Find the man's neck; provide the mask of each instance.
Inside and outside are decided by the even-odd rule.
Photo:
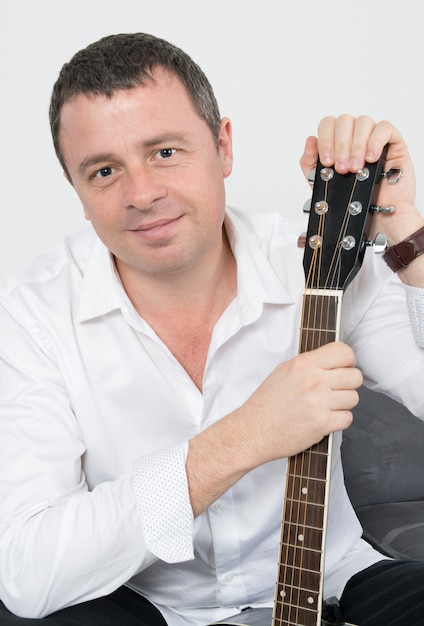
[[[152,328],[184,368],[198,388],[201,389],[211,336],[216,323],[235,296],[237,287],[236,270],[236,262],[226,236],[224,236],[220,253],[214,259],[209,256],[208,263],[200,264],[188,271],[172,275],[143,276],[138,282],[134,280],[135,275],[124,273],[121,277],[124,287],[136,310]],[[117,266],[119,273],[119,262]]]
[[[168,273],[153,273],[141,272],[134,268],[124,267],[118,258],[114,260],[125,291],[136,309],[143,318],[158,317],[163,316],[168,317],[173,310],[180,311],[186,311],[192,317],[195,312],[210,311],[211,306],[221,308],[221,313],[235,296],[236,288],[236,263],[226,235],[223,229],[223,238],[212,253],[199,262],[195,262],[189,267]]]

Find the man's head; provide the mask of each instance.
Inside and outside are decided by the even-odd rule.
[[[145,85],[149,81],[153,80],[152,71],[158,67],[162,67],[179,79],[187,91],[197,113],[208,124],[217,145],[220,131],[220,112],[211,85],[202,70],[185,52],[166,41],[148,34],[133,33],[107,36],[79,51],[62,69],[53,89],[49,111],[51,130],[56,153],[63,168],[67,171],[60,144],[60,119],[62,106],[72,98],[81,94],[88,96],[103,95],[109,98],[118,90],[126,90]]]
[[[116,35],[102,40],[80,52],[64,67],[53,92],[51,115],[56,147],[67,177],[80,199],[86,216],[99,237],[115,257],[117,267],[124,285],[132,281],[138,284],[148,276],[171,277],[209,267],[219,261],[223,246],[222,228],[225,210],[225,179],[232,171],[231,123],[227,118],[219,119],[218,109],[209,84],[201,70],[182,52],[150,35]]]

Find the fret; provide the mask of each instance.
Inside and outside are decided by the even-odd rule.
[[[318,588],[320,581],[320,575],[319,568],[309,569],[303,565],[302,567],[297,567],[293,565],[284,571],[284,579],[282,578],[279,584],[277,582],[277,597],[281,598],[284,597],[284,589],[292,587],[298,589],[313,590]]]
[[[324,502],[326,484],[325,480],[308,477],[294,475],[290,476],[291,486],[290,492],[287,496],[291,500],[302,502],[308,502],[312,504],[318,504]]]
[[[295,611],[299,611],[303,609],[307,611],[311,611],[316,607],[316,603],[318,599],[318,595],[307,590],[293,588],[289,588],[291,589],[286,591],[282,590],[283,598],[284,594],[292,596],[294,600],[290,606],[291,609]],[[283,602],[280,602],[280,606],[283,607]]]
[[[318,479],[326,479],[326,471],[328,456],[329,454],[303,453],[291,458],[290,461],[287,474],[289,479],[293,476],[315,477]]]
[[[277,600],[274,607],[274,624],[284,624],[284,626],[316,626],[317,622],[316,611],[317,613],[317,604],[320,602],[317,593],[300,599],[304,600],[305,604],[301,606],[293,605],[287,602],[280,602]]]
[[[328,438],[324,437],[321,441],[315,444],[310,448],[302,453],[301,452],[302,455],[323,454],[328,454]]]
[[[301,328],[301,333],[299,345],[299,352],[306,352],[314,349],[338,339],[338,331],[340,323],[342,292],[322,289],[306,289],[303,298],[303,304]]]
[[[292,597],[291,608],[297,610],[301,608],[306,608],[306,610],[313,610],[316,606],[318,598],[318,594],[310,591],[310,590],[292,587],[287,589],[287,591],[281,590],[282,596],[285,598],[290,593]],[[281,607],[283,604],[283,600],[279,602]]]
[[[321,559],[322,555],[319,550],[307,549],[306,548],[296,549],[297,548],[280,542],[281,553],[284,558],[281,562],[285,564],[281,566],[280,573],[282,582],[286,579],[285,575],[285,567],[288,573],[293,568],[305,568],[314,572],[321,572]]]
[[[281,545],[288,545],[305,549],[320,549],[320,545],[314,539],[320,540],[320,533],[322,533],[322,528],[319,523],[323,521],[323,517],[325,513],[325,505],[318,505],[321,515],[316,517],[308,511],[311,505],[307,504],[304,508],[304,512],[307,513],[308,520],[292,521],[287,521],[285,530],[282,534],[280,541]],[[297,515],[294,511],[293,516]],[[296,507],[290,507],[295,509]]]
[[[287,512],[290,519],[285,520],[288,526],[292,525],[296,526],[303,525],[313,528],[320,528],[320,527],[324,521],[324,516],[325,508],[324,503],[314,504],[307,502],[301,502],[289,499],[287,503]]]
[[[306,352],[312,350],[328,343],[333,342],[337,340],[337,333],[334,331],[318,331],[314,330],[314,331],[309,330],[305,333],[304,338],[301,342],[300,347],[300,352]]]

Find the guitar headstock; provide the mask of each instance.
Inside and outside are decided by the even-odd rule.
[[[367,226],[375,188],[381,180],[387,149],[387,145],[378,162],[371,164],[366,163],[365,167],[354,174],[339,174],[332,168],[326,168],[318,161],[315,175],[303,264],[304,268],[307,288],[334,290],[344,290],[360,267],[365,253]]]

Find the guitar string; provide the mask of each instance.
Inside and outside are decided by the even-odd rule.
[[[318,296],[319,280],[322,270],[322,248],[319,244],[313,255],[313,261],[311,264],[311,271],[308,277],[307,286],[317,291],[314,297],[313,292],[308,298],[308,311],[307,328],[305,334],[306,340],[305,351],[318,347],[321,342],[322,336],[319,330],[322,326],[322,314],[320,304],[322,301]],[[300,550],[299,575],[296,609],[296,617],[295,622],[299,624],[299,613],[302,607],[302,601],[301,594],[305,592],[304,587],[309,587],[302,579],[302,574],[305,570],[305,560],[306,550],[304,541],[308,532],[312,532],[311,530],[307,531],[307,520],[306,515],[312,494],[311,473],[311,465],[313,452],[309,451],[305,451],[302,455],[302,465],[305,465],[305,457],[307,454],[307,464],[308,466],[306,474],[303,466],[300,476],[307,477],[304,486],[306,490],[305,498],[304,499],[305,503],[301,528],[299,528],[299,517],[296,532],[296,545],[301,542],[298,548]],[[325,229],[326,213],[319,217],[318,234],[319,241],[323,241]],[[324,200],[327,201],[328,195],[328,183],[326,181],[324,191]],[[315,606],[308,608],[314,610],[314,613],[317,617],[319,613],[319,608],[315,602]],[[310,526],[317,527],[316,520],[310,520]],[[299,505],[298,517],[301,509]],[[301,491],[301,485],[299,484],[300,493]],[[309,563],[308,571],[311,566]]]
[[[278,617],[274,608],[274,621],[273,626],[277,626],[277,618],[279,624],[283,624],[284,612],[284,606],[289,606],[289,613],[293,602],[293,580],[291,580],[292,584],[288,585],[287,577],[288,573],[288,565],[290,558],[290,528],[286,523],[285,528],[286,536],[283,534],[281,546],[281,557],[284,551],[284,559],[280,558],[280,582],[281,580],[281,567],[283,567],[283,578],[281,590],[277,587],[276,592],[277,596],[276,599],[280,606],[280,614]],[[293,519],[293,508],[295,483],[293,479],[286,482],[286,494],[284,515],[285,519]],[[296,476],[297,472],[297,466],[298,456],[288,458],[288,468],[289,476]],[[287,589],[290,589],[290,597],[287,596]],[[286,563],[286,567],[282,566]]]
[[[279,580],[276,587],[276,594],[273,619],[273,626],[277,626],[277,619],[279,624],[283,624],[284,612],[284,607],[288,607],[288,618],[290,617],[291,607],[293,603],[293,569],[291,577],[291,585],[288,585],[288,567],[290,559],[290,540],[288,523],[286,523],[283,529],[283,533],[280,550],[280,571]],[[284,511],[284,521],[293,520],[294,481],[297,472],[297,464],[298,456],[288,458],[288,463],[287,470],[289,475],[286,484],[286,493]],[[305,299],[302,300],[302,312],[301,319],[305,318]],[[287,589],[290,589],[290,597],[287,596]],[[302,347],[300,343],[298,351],[302,351]],[[280,607],[279,614],[277,616],[277,607]],[[284,528],[286,532],[286,536],[284,536]],[[299,340],[301,342],[302,333]]]
[[[308,317],[306,332],[306,345],[301,347],[301,351],[314,348],[323,345],[322,339],[323,319],[327,320],[326,328],[329,329],[329,318],[336,312],[331,308],[334,301],[330,298],[318,298],[308,297],[307,308]],[[341,226],[337,243],[326,279],[325,287],[339,285],[340,268],[341,243],[346,231],[349,217],[349,213],[345,210],[345,215]],[[299,530],[306,528],[306,506],[304,512],[303,527],[300,521],[301,506],[298,506],[297,513],[295,552],[295,564],[298,556],[296,551],[300,548],[300,572],[303,571],[304,559],[304,547],[298,544],[300,535]],[[311,274],[319,278],[322,267],[322,250],[318,247],[319,254],[314,252],[307,284],[309,283]],[[305,451],[294,458],[294,476],[305,476]],[[308,501],[310,492],[311,461],[312,455],[308,453],[308,474],[305,500]],[[325,230],[325,217],[320,215],[318,236],[322,237]],[[301,581],[299,577],[296,607],[296,615],[298,616],[300,605]],[[285,561],[287,564],[290,548],[290,534],[286,538],[286,557]],[[284,570],[284,589],[287,589],[287,570]],[[356,178],[348,202],[348,207],[353,196],[356,183]],[[305,300],[302,304],[302,319],[305,320]],[[290,623],[291,609],[294,603],[290,602],[288,618]],[[295,479],[292,483],[292,499],[296,486]],[[290,500],[291,516],[293,518],[293,499]],[[299,475],[297,465],[300,461],[301,465],[301,474]],[[298,485],[300,503],[301,481]],[[325,183],[325,190],[327,196],[328,182]],[[278,623],[282,624],[283,612]],[[319,279],[316,283],[317,291],[319,287]],[[290,591],[293,593],[293,583]],[[292,572],[292,584],[294,576]],[[274,615],[274,621],[278,617]],[[319,340],[317,346],[317,335]],[[314,321],[311,325],[312,317]]]
[[[357,181],[356,176],[344,211],[344,215],[330,265],[324,284],[324,289],[333,291],[340,288],[341,257],[342,245],[342,241],[346,234],[350,218],[349,207],[355,191]],[[319,319],[319,323],[313,326],[319,329],[321,333],[325,329],[329,329],[335,327],[335,322],[337,314],[337,301],[333,298],[324,296],[321,298],[315,297],[315,306],[320,309]],[[330,341],[330,336],[328,332],[323,334],[319,342],[311,341],[311,349],[312,349]],[[325,230],[324,225],[320,234],[322,236]],[[318,277],[316,283],[318,287],[320,282]],[[323,218],[320,222],[324,222]],[[323,250],[320,250],[321,255]]]
[[[277,626],[277,618],[279,624],[283,624],[282,620],[284,615],[283,610],[284,605],[291,606],[293,600],[292,595],[287,598],[286,591],[289,587],[291,595],[293,592],[293,585],[288,585],[287,577],[288,571],[288,566],[290,555],[290,549],[289,532],[286,524],[285,526],[286,536],[282,535],[281,549],[281,553],[285,552],[284,559],[280,558],[280,581],[281,579],[281,567],[284,575],[281,589],[280,591],[277,584],[276,597],[277,602],[281,604],[281,609],[279,619],[274,610],[274,622],[273,626]],[[293,513],[294,487],[293,481],[287,481],[286,486],[287,486],[286,493],[284,517],[286,519],[293,519]],[[288,461],[288,472],[295,474],[297,457],[291,457]],[[287,507],[291,510],[287,513]],[[286,595],[278,595],[283,592]],[[284,563],[287,567],[282,567]]]
[[[317,296],[309,298],[310,306],[314,305],[313,319],[313,323],[308,323],[308,329],[312,329],[312,337],[308,336],[310,331],[306,330],[307,342],[306,349],[312,350],[320,344],[320,335],[318,331],[319,326],[317,322],[319,315],[319,304],[320,300]],[[308,451],[308,468],[306,484],[306,499],[304,514],[304,519],[305,537],[307,533],[306,528],[307,521],[306,516],[306,512],[311,500],[313,487],[311,478],[312,474],[311,469],[312,458],[313,451]],[[315,256],[317,261],[313,264],[314,277],[312,286],[319,287],[319,279],[322,269],[322,248],[319,247]],[[320,217],[318,234],[322,241],[325,230],[326,213]],[[308,608],[313,608],[315,616],[318,616],[319,608],[315,602],[315,606]],[[328,182],[326,182],[324,199],[327,201],[328,193]],[[305,572],[304,565],[304,560],[302,557],[301,572]],[[316,526],[315,521],[310,520],[310,526]],[[305,585],[300,586],[310,588],[310,584]],[[302,604],[299,597],[299,607]],[[313,567],[309,564],[308,570]]]
[[[346,234],[351,215],[349,211],[349,207],[354,196],[358,180],[355,175],[347,204],[344,210],[344,216],[340,228],[337,243],[334,247],[333,255],[327,275],[325,284],[325,288],[335,289],[340,287],[340,274],[337,273],[337,268],[340,273],[340,264],[342,248],[342,242]]]
[[[340,289],[341,253],[342,248],[341,244],[346,234],[350,215],[348,208],[352,199],[355,190],[357,179],[355,178],[348,201],[344,213],[342,223],[330,266],[324,285],[325,290],[329,287]],[[324,328],[329,329],[336,324],[330,325],[330,319],[335,322],[337,310],[337,304],[333,297],[313,298],[316,309],[315,321],[319,318],[319,323],[312,326],[313,329],[317,328],[321,333]],[[317,343],[316,338],[308,342],[312,349],[330,341],[328,333],[321,336]],[[325,214],[319,219],[320,225],[319,234],[322,238],[321,241],[324,240],[323,235],[325,231]],[[319,265],[319,269],[316,281],[316,287],[319,288],[322,265],[322,261]],[[319,250],[319,256],[322,257],[322,247]],[[317,621],[319,616],[320,610],[317,614]],[[316,520],[314,525],[319,526]],[[319,611],[321,607],[316,607]],[[327,182],[326,184],[326,193],[327,191]],[[320,309],[319,314],[316,312]]]
[[[318,298],[314,298],[308,297],[308,303],[309,309],[307,330],[306,335],[307,340],[305,350],[311,350],[316,346],[317,336],[316,326],[317,316],[317,308]],[[307,530],[306,531],[307,524],[306,513],[310,505],[310,501],[312,493],[311,476],[311,469],[312,455],[309,451],[305,451],[302,455],[302,461],[307,453],[308,464],[307,472],[303,471],[301,476],[306,476],[306,480],[304,486],[306,490],[304,506],[303,525],[303,541],[305,541]],[[304,542],[301,546],[301,557],[299,565],[299,585],[298,598],[296,614],[296,623],[299,623],[299,612],[302,605],[301,596],[301,590],[305,587],[301,572],[305,572],[305,559],[306,551]],[[321,248],[318,247],[317,252],[314,256],[314,261],[312,264],[312,273],[310,277],[314,283],[313,278],[319,276],[322,269],[322,255]],[[325,214],[319,219],[319,228],[318,235],[322,238],[325,227]],[[327,200],[328,190],[328,184],[326,181],[324,199]],[[314,304],[314,309],[312,313],[312,325],[311,322],[311,308]],[[299,490],[302,491],[302,487],[299,483]],[[309,336],[311,331],[308,329],[312,329],[312,336]],[[315,612],[319,608],[315,606],[314,608]]]
[[[311,467],[311,455],[308,455],[306,460],[306,451],[295,456],[291,464],[293,477],[292,482],[292,492],[294,492],[296,485],[296,478],[299,477],[297,488],[297,517],[295,526],[291,530],[291,534],[287,536],[287,541],[288,547],[292,543],[292,559],[294,563],[292,570],[290,590],[290,598],[286,597],[287,617],[288,623],[298,623],[299,615],[299,611],[301,607],[302,580],[301,573],[304,569],[304,558],[305,552],[301,542],[304,540],[301,535],[305,536],[306,522],[306,506],[304,506],[304,514],[303,521],[300,516],[302,508],[300,505],[301,501],[301,497],[302,485],[300,481],[300,477],[310,475]],[[307,329],[315,327],[315,323],[311,325],[311,319],[316,317],[316,311],[312,311],[311,305],[313,301],[309,297],[306,302],[307,306],[305,312],[305,298],[302,304],[302,319],[307,318]],[[317,274],[316,265],[321,256],[314,252],[309,275],[307,281],[309,284],[311,275]],[[306,505],[309,498],[310,490],[308,479],[305,486],[306,490]],[[306,346],[300,346],[300,352],[305,351],[308,347],[308,338]],[[293,519],[293,504],[291,507],[291,519]],[[284,612],[281,613],[281,625],[284,617]],[[307,474],[305,471],[305,465],[307,462],[308,468]],[[286,551],[288,556],[290,547]],[[296,572],[298,577],[295,581]],[[308,336],[308,329],[305,334]],[[291,612],[295,613],[294,618]]]
[[[301,578],[297,582],[297,600],[294,604],[294,578],[296,569],[293,566],[292,570],[290,590],[290,598],[287,597],[287,591],[282,604],[282,607],[286,606],[288,610],[286,611],[288,623],[297,622],[300,603]],[[292,497],[294,494],[296,476],[305,476],[304,467],[305,453],[303,452],[289,460],[289,470],[293,474],[292,483]],[[307,317],[307,329],[313,328],[316,324],[311,324],[311,319],[316,316],[316,311],[312,313],[312,298],[302,301],[302,318],[304,322]],[[288,532],[286,539],[286,557],[284,561],[286,564],[284,571],[284,585],[283,589],[287,590],[287,565],[289,560],[291,538]],[[310,284],[311,275],[316,275],[317,271],[316,265],[321,256],[314,251],[309,273],[306,283]],[[296,519],[295,532],[296,538],[300,535],[299,530],[300,522],[299,518],[300,512],[300,508],[298,505],[297,514],[298,518]],[[296,539],[293,547],[292,559],[296,567],[297,550],[298,548]],[[308,338],[310,330],[306,330],[306,346],[300,345],[300,352],[306,351],[308,347]],[[303,572],[303,551],[300,550],[300,559],[298,571]],[[290,507],[290,519],[293,519],[293,504],[291,500]],[[279,624],[281,624],[284,617],[284,609],[282,608]],[[308,482],[306,488],[306,500],[308,500],[309,488]],[[297,466],[299,462],[302,465],[300,474]],[[292,621],[292,608],[296,614]],[[299,489],[302,487],[299,481]],[[290,533],[293,534],[293,528]],[[305,304],[307,305],[305,312]]]
[[[355,192],[357,181],[357,177],[355,176],[345,210],[342,222],[330,265],[323,287],[326,291],[327,289],[334,290],[340,287],[341,258],[342,242],[346,234],[350,218],[349,207]],[[314,324],[313,328],[317,328],[321,333],[323,328],[329,328],[329,322],[332,310],[331,307],[332,303],[331,298],[324,298],[320,299],[316,296],[316,305],[320,307],[321,314],[319,324]],[[325,229],[324,218],[325,213],[319,220],[319,235],[323,242],[323,236]],[[327,201],[328,193],[328,180],[325,184],[324,200]],[[321,267],[317,274],[316,286],[318,287],[320,283],[319,278],[321,274]],[[315,340],[311,340],[311,344],[316,346]],[[327,306],[323,306],[325,301]]]
[[[328,297],[320,298],[316,296],[308,298],[308,317],[306,333],[306,344],[305,349],[312,349],[323,344],[324,335],[322,335],[323,323],[325,317],[327,321],[325,328],[329,329],[329,321],[331,313],[335,313],[334,308],[332,311],[333,299]],[[340,258],[341,246],[342,239],[346,232],[346,227],[348,220],[349,213],[346,211],[338,239],[338,244],[329,268],[331,269],[326,278],[326,288],[330,280],[334,284],[334,278],[338,287],[339,279],[335,270],[334,273],[331,268],[340,266],[339,262],[334,260]],[[311,265],[312,275],[316,277],[316,284],[311,283],[313,287],[319,288],[319,279],[322,268],[322,248],[318,247],[318,253],[313,255],[313,262]],[[298,547],[298,541],[301,534],[299,531],[305,529],[307,521],[306,516],[306,506],[304,510],[303,528],[299,518],[300,508],[299,506],[296,530],[296,549],[300,548],[301,555],[299,564],[301,573],[304,568],[304,549],[302,545]],[[308,465],[306,493],[308,501],[311,490],[310,481],[312,456],[309,452],[308,457],[309,462]],[[318,236],[323,240],[323,236],[325,229],[325,214],[319,218]],[[299,580],[297,594],[299,599],[296,603],[296,618],[298,616],[301,605],[300,597],[302,585]],[[305,464],[305,452],[299,457],[297,457],[296,463],[302,458],[302,463],[301,476],[305,476],[304,466]],[[314,528],[319,526],[317,519],[310,523]],[[354,190],[355,184],[352,189],[348,204],[349,206]],[[326,181],[325,188],[325,200],[327,195],[328,184]],[[315,308],[311,313],[312,306]],[[313,324],[310,323],[313,317]],[[306,319],[303,314],[302,319]],[[299,490],[301,486],[299,483]]]
[[[299,619],[300,596],[302,584],[301,575],[304,565],[303,552],[300,545],[298,545],[300,537],[300,515],[301,507],[298,503],[296,524],[292,531],[294,547],[293,548],[293,557],[292,584],[291,589],[297,589],[297,593],[294,604],[293,599],[288,608],[287,615],[288,622],[298,623]],[[293,482],[295,485],[296,477],[305,476],[305,453],[301,452],[296,458]],[[311,315],[313,315],[311,308],[311,299],[307,299],[307,329],[311,328]],[[319,256],[314,253],[311,268],[312,275],[315,272],[314,267]],[[301,348],[301,352],[307,350],[307,344]],[[308,499],[309,485],[307,485],[306,501]],[[301,493],[301,485],[299,481],[298,489]],[[296,467],[299,462],[300,468]],[[300,577],[295,579],[296,574]],[[300,492],[298,499],[300,503]],[[306,338],[309,332],[306,331]]]

